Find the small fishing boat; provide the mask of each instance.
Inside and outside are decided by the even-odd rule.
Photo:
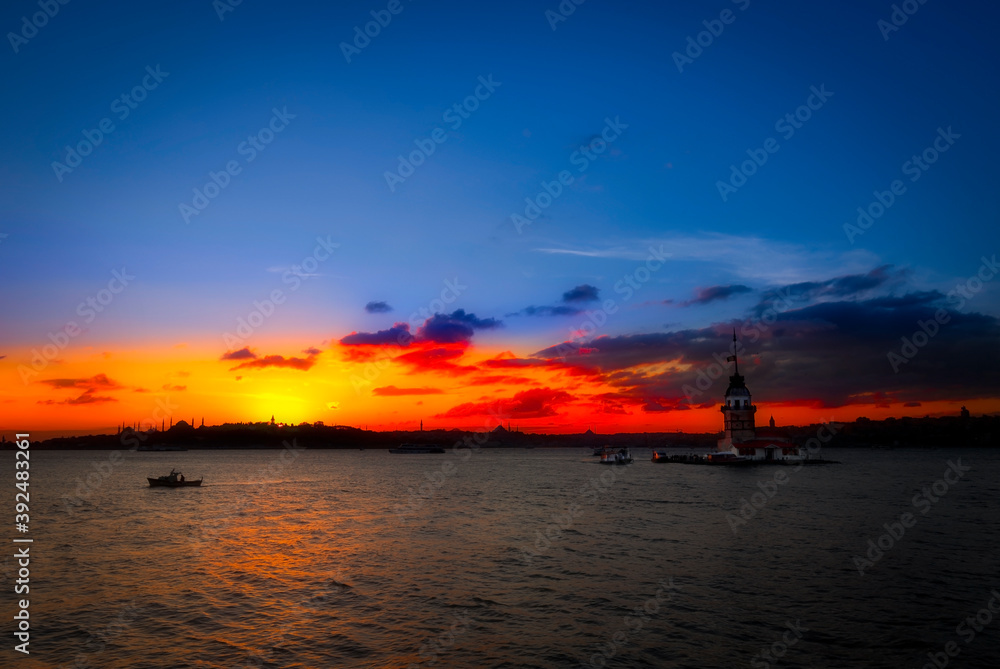
[[[204,478],[193,480],[186,480],[184,476],[181,472],[172,469],[169,475],[157,477],[147,477],[148,482],[150,487],[175,487],[200,486]]]
[[[609,452],[601,454],[600,464],[623,465],[632,463],[633,459],[628,448],[622,448],[615,451],[612,448]]]

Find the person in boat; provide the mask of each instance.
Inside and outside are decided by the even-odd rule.
[[[179,474],[178,477],[178,481],[180,482],[184,482],[185,478],[184,478],[183,474]]]

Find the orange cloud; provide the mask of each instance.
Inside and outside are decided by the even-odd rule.
[[[378,396],[396,396],[415,395],[438,394],[444,393],[441,389],[426,386],[418,388],[401,388],[391,385],[387,386],[372,389],[372,394]]]

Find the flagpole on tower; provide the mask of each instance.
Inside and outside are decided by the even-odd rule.
[[[738,375],[738,368],[737,345],[737,340],[734,326],[733,333],[733,354],[727,358],[727,361],[731,361],[735,363],[734,375]]]

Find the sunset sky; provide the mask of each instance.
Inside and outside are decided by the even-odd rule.
[[[997,7],[928,2],[894,25],[892,3],[707,2],[654,5],[648,3],[268,2],[70,3],[32,26],[39,4],[20,0],[3,4],[3,122],[0,133],[0,432],[48,434],[113,430],[119,423],[173,420],[323,422],[381,429],[427,427],[481,428],[496,410],[524,431],[719,431],[721,402],[734,326],[742,345],[740,363],[764,423],[772,413],[780,425],[857,417],[999,412],[1000,330],[998,156]]]

